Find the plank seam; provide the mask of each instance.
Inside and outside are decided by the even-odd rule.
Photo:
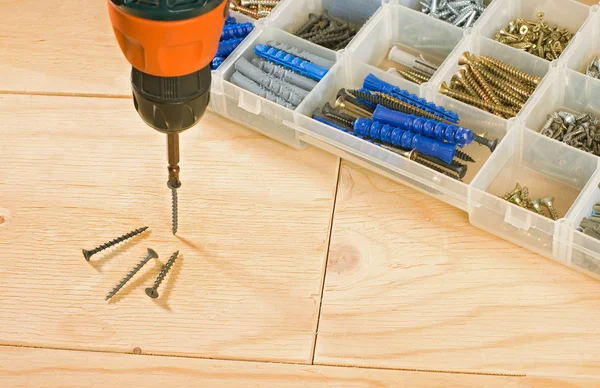
[[[324,294],[324,289],[326,281],[327,270],[333,231],[333,225],[334,221],[339,188],[341,176],[342,159],[338,158],[337,174],[336,183],[334,189],[334,195],[331,213],[329,223],[329,229],[327,241],[326,254],[324,262],[322,281],[320,291],[320,296],[319,305],[317,313],[317,320],[313,340],[311,359],[311,364],[314,365],[318,335],[320,321]]]

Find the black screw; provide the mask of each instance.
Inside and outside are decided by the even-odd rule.
[[[180,251],[176,251],[170,258],[155,281],[153,287],[146,288],[145,291],[148,296],[153,299],[158,298],[159,294],[157,290],[158,288],[177,259]]]
[[[118,284],[114,287],[112,291],[107,294],[106,300],[110,299],[119,291],[124,287],[127,282],[132,279],[135,274],[149,261],[153,258],[159,258],[158,254],[152,249],[148,248],[148,252],[145,258],[136,265]]]
[[[139,234],[140,234],[148,229],[148,227],[142,227],[144,228],[137,229],[129,233],[108,242],[92,250],[87,250],[83,249],[82,252],[85,259],[89,262],[91,257],[92,256],[97,253],[107,249],[119,243],[129,239]]]
[[[494,152],[498,144],[498,139],[491,140],[481,136],[477,135],[475,135],[475,142],[476,142],[489,148],[491,152]]]
[[[462,151],[457,149],[456,152],[456,158],[468,162],[475,163],[475,160],[469,155]]]

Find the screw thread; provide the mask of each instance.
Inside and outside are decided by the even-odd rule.
[[[405,70],[399,69],[401,70],[397,70],[398,74],[402,76],[404,78],[419,85],[429,80],[428,78],[424,77],[417,73],[409,71],[410,70]]]
[[[90,250],[90,255],[92,255],[104,250],[105,250],[119,243],[129,239],[143,232],[148,229],[148,227],[144,227],[135,230],[122,236],[112,240],[106,243],[99,246],[91,251]]]
[[[419,157],[417,157],[416,162],[435,171],[454,179],[460,181],[460,178],[456,175],[447,171],[441,167],[433,163],[431,163]]]
[[[350,36],[350,37],[343,41],[337,44],[333,49],[336,50],[340,50],[344,48],[351,42],[354,37],[352,36]]]
[[[157,290],[164,279],[174,264],[178,257],[180,251],[176,251],[170,258],[158,276],[154,283],[152,289]]]
[[[308,32],[318,23],[320,19],[319,17],[315,15],[314,17],[310,18],[310,14],[309,16],[309,20],[304,24],[296,31],[295,35],[300,35],[304,34]]]
[[[177,189],[172,189],[172,231],[173,235],[176,235],[178,230],[178,198]]]
[[[449,89],[440,88],[440,92],[458,100],[474,105],[478,107],[493,110],[514,117],[519,112],[515,112],[512,108],[501,106],[476,98],[470,96],[464,93],[457,92]]]
[[[490,63],[480,61],[475,62],[481,67],[483,76],[492,84],[508,93],[510,93],[526,101],[532,93],[527,86],[519,83],[510,74],[504,73],[501,69]]]
[[[467,154],[463,151],[457,149],[456,152],[455,156],[459,159],[468,162],[475,163],[475,161],[471,156]]]
[[[536,86],[540,83],[542,77],[533,76],[522,71],[513,66],[507,64],[490,57],[484,56],[479,56],[478,58],[485,62],[491,63],[508,74],[516,78]]]
[[[352,128],[353,126],[353,122],[345,118],[340,116],[341,115],[336,115],[332,113],[324,113],[323,111],[322,115],[328,118],[333,118],[333,119],[338,121],[341,123],[345,124],[347,127]]]
[[[373,104],[381,105],[389,109],[390,109],[409,114],[413,114],[447,123],[451,123],[449,121],[405,102],[380,92],[369,93],[358,90],[353,90],[349,92],[360,100],[363,100]]]
[[[149,261],[153,258],[158,257],[154,255],[154,253],[149,252],[147,256],[136,265],[106,296],[106,300],[110,299],[127,284],[140,269]]]
[[[475,66],[469,66],[469,68],[474,77],[477,81],[487,96],[487,100],[492,102],[497,105],[501,105],[499,100],[494,93],[492,89]],[[471,78],[467,74],[467,79]]]
[[[500,81],[500,80],[484,69],[480,68],[479,70],[484,78],[492,85],[496,88],[495,93],[502,99],[520,108],[524,103],[522,95],[529,95],[528,91],[522,90],[523,94],[520,94],[506,85],[505,83]]]
[[[486,101],[490,101],[490,98],[487,93],[477,82],[474,77],[465,76],[465,78],[464,78],[466,82],[475,93],[475,96],[477,96],[481,99]]]

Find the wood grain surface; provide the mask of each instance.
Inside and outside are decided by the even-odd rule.
[[[210,360],[70,351],[0,347],[0,386],[13,388],[38,387],[52,388],[117,387],[204,387],[217,388],[262,387],[295,388],[305,387],[316,388],[335,388],[400,387],[423,388],[445,387],[462,388],[491,387],[514,388],[534,387],[575,388],[598,387],[599,380],[539,378],[435,373],[301,365]]]
[[[130,96],[130,66],[122,54],[114,37],[108,15],[106,0],[45,1],[33,0],[0,0],[0,46],[2,55],[0,61],[0,91],[14,91],[26,93],[77,94],[92,95],[97,94]]]
[[[0,146],[0,228],[0,296],[0,343],[60,348],[130,352],[137,346],[145,353],[262,360],[311,361],[339,161],[335,157],[315,149],[296,151],[209,113],[198,127],[182,135],[182,182],[180,197],[180,230],[178,239],[170,234],[170,191],[166,186],[165,137],[142,124],[129,100],[42,96],[0,95],[0,121],[3,125]],[[81,252],[146,224],[152,231],[86,263]],[[148,246],[160,254],[160,260],[149,263],[137,278],[109,303],[103,301],[106,294],[144,255]],[[181,249],[181,257],[161,288],[162,297],[152,301],[144,293],[172,252]]]
[[[470,226],[465,213],[363,169],[343,162],[337,196],[324,295],[319,325],[315,363],[334,365],[496,373],[540,373],[599,376],[600,371],[600,301],[597,281]]]

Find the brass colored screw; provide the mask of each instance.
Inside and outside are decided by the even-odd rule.
[[[554,207],[554,197],[546,197],[548,198],[541,199],[541,203],[548,209],[551,215],[551,218],[555,221],[559,219],[558,213]]]
[[[540,199],[536,199],[529,202],[529,207],[535,210],[536,212],[537,213],[543,216],[547,216],[546,215],[541,206],[541,201]]]
[[[506,115],[512,117],[516,116],[518,112],[516,112],[511,108],[499,105],[494,104],[480,99],[472,97],[466,94],[454,91],[449,89],[446,82],[442,82],[442,84],[440,87],[440,93],[472,105],[474,105],[480,108],[488,109],[493,111],[497,111]]]
[[[462,85],[465,90],[470,94],[475,97],[479,96],[478,95],[477,91],[472,87],[466,78],[465,69],[461,68],[454,74],[452,79],[451,82],[455,82],[460,85]]]
[[[496,87],[496,93],[503,99],[520,108],[525,102],[524,97],[512,89],[504,82],[487,71],[481,68],[480,70],[485,79],[493,86]]]
[[[521,207],[526,207],[526,204],[520,196],[520,193],[516,193],[507,200],[510,202],[516,204]]]
[[[520,193],[522,189],[521,185],[518,183],[517,183],[515,188],[510,192],[506,194],[502,197],[505,200],[507,200],[515,194]]]
[[[399,75],[400,75],[404,78],[417,84],[421,84],[429,81],[430,77],[425,76],[417,72],[410,70],[398,69],[397,71]]]
[[[490,57],[484,56],[477,57],[484,62],[491,63],[507,73],[512,76],[534,85],[537,86],[541,81],[543,77],[533,76],[522,71],[513,66],[507,64]]]
[[[474,78],[470,76],[469,69],[468,67],[463,67],[456,73],[461,73],[463,78],[466,82],[471,90],[473,90],[475,96],[483,100],[490,101],[490,100],[486,93],[475,80]]]
[[[369,112],[360,107],[350,103],[342,96],[339,96],[335,102],[335,108],[337,109],[341,109],[349,111],[354,113],[360,116],[361,117],[372,117],[372,116],[371,112]]]

